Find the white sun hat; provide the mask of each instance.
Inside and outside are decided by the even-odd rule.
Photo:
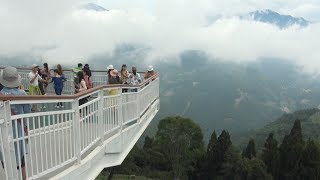
[[[111,70],[114,69],[113,65],[109,65],[107,68],[107,70]]]
[[[153,69],[154,71],[153,66],[148,66],[147,71],[153,71]]]
[[[18,73],[17,69],[13,67],[6,67],[1,73],[0,78],[0,82],[3,86],[11,88],[19,87],[21,84],[21,77]]]

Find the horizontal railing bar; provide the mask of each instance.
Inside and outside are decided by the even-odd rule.
[[[98,112],[98,110],[94,110],[96,111],[91,112],[87,115],[81,118],[80,117],[80,122],[83,122],[84,121],[91,116],[97,114]]]
[[[87,102],[88,103],[83,104],[79,106],[79,109],[81,109],[85,107],[93,104],[99,101],[101,99],[96,98],[92,100]],[[84,96],[84,98],[85,98],[85,97]],[[80,99],[81,99],[81,98],[80,97]]]
[[[88,145],[81,151],[81,155],[82,155],[91,148],[98,143],[101,138],[102,137],[98,137]]]
[[[74,101],[74,99],[57,99],[59,98],[53,99],[44,99],[44,98],[36,100],[32,100],[32,98],[28,98],[30,99],[25,99],[15,100],[17,99],[11,100],[10,104],[12,105],[17,104],[39,104],[43,103],[47,104],[54,103],[62,102],[65,103],[69,103]],[[0,98],[1,100],[1,95]],[[57,95],[56,97],[58,97]]]
[[[126,125],[132,122],[136,121],[141,117],[138,116],[136,117],[124,122],[123,125]]]
[[[29,95],[23,96],[18,96],[10,95],[0,96],[0,101],[4,101],[23,100],[51,100],[70,99],[76,99],[85,96],[89,96],[87,95],[95,91],[107,88],[135,88],[133,87],[138,88],[142,87],[151,82],[155,79],[158,78],[159,74],[157,72],[156,74],[148,79],[142,83],[138,85],[117,84],[113,85],[101,85],[82,92],[72,95],[59,95],[61,96],[53,95],[48,95],[44,96],[40,95],[27,96]]]
[[[104,132],[104,136],[105,136],[112,133],[114,131],[116,131],[120,129],[121,128],[120,125],[117,126]]]
[[[41,116],[56,115],[66,114],[70,113],[74,113],[76,111],[72,110],[63,110],[61,111],[53,111],[41,112],[33,113],[23,114],[13,115],[11,116],[11,120],[14,120],[22,118],[26,118],[37,117]]]
[[[52,129],[55,127],[52,127],[57,125],[51,125],[47,126],[34,129],[30,130],[29,129],[29,134],[31,134],[27,136],[31,137],[36,136],[33,134],[39,134],[38,132],[34,132],[36,131],[40,131],[41,128],[41,131],[43,131],[43,128],[45,132],[40,132],[42,133],[41,134],[45,134],[54,132],[59,131],[62,129],[67,129],[73,126],[70,124],[73,122],[69,122],[69,123],[63,126],[66,126],[62,128]],[[62,126],[62,123],[58,123],[61,124]]]
[[[47,131],[49,130],[45,130],[45,132],[35,132],[38,131],[44,131],[42,130],[47,128],[43,127],[42,127],[34,129],[29,131],[29,135],[25,135],[24,137],[21,137],[13,139],[13,142],[17,142],[24,139],[26,140],[32,137],[40,137],[38,136],[43,135],[54,132],[58,132],[62,130],[70,129],[71,125],[70,125],[56,129],[54,129]]]

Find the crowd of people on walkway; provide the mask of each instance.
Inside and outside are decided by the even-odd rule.
[[[64,82],[67,81],[62,67],[59,63],[54,70],[49,69],[48,63],[44,63],[42,68],[35,64],[31,65],[31,70],[28,76],[28,89],[22,86],[22,79],[17,69],[13,67],[7,67],[3,69],[0,75],[0,95],[12,95],[16,96],[31,95],[47,95],[47,91],[49,83],[53,83],[54,89],[56,95],[62,95],[63,92]],[[107,68],[107,84],[119,84],[138,85],[143,82],[143,80],[134,65],[132,68],[130,74],[125,64],[123,64],[119,73],[111,64]],[[74,77],[73,81],[74,83],[75,93],[82,92],[94,87],[91,79],[92,73],[88,64],[82,65],[80,62],[77,67],[72,70]],[[25,145],[21,139],[15,145],[15,149],[17,169],[21,168],[22,178],[26,180],[25,160],[24,153],[24,148],[17,149],[17,146],[21,147],[24,145],[26,146],[25,151],[27,151],[27,142]],[[29,105],[31,104],[15,104],[11,106],[11,115],[25,114],[39,111],[37,105],[38,104]],[[19,138],[23,137],[23,133],[28,135],[27,121],[21,119],[16,121],[12,121],[13,132],[14,138]],[[143,77],[145,80],[151,78],[155,73],[152,66],[149,66]],[[112,89],[108,91],[109,96],[119,94],[118,89]],[[130,92],[137,92],[136,88],[131,89],[123,89],[123,93]],[[85,103],[88,101],[87,97],[79,100],[80,105]],[[55,107],[60,109],[64,107],[63,103],[59,102]],[[4,168],[3,160],[3,156],[0,150],[0,160]]]
[[[25,89],[28,93],[28,95],[47,95],[48,87],[50,83],[53,83],[54,90],[56,95],[62,95],[63,93],[64,82],[67,80],[61,65],[59,63],[55,69],[49,69],[48,63],[44,63],[42,68],[34,63],[31,67],[31,71],[28,75],[28,87],[22,87],[22,83],[20,86],[21,89]],[[120,72],[111,65],[107,66],[107,84],[120,84],[137,85],[149,78],[153,76],[155,73],[152,66],[148,67],[142,78],[140,74],[137,71],[137,67],[133,66],[130,73],[127,69],[127,67],[124,63],[121,68]],[[77,93],[89,89],[93,88],[92,73],[88,63],[83,66],[80,62],[77,67],[72,69],[72,71],[74,74],[74,80],[73,78],[75,93]],[[0,81],[0,92],[4,86]],[[128,92],[128,89],[124,89],[123,92]],[[134,89],[129,91],[135,92],[136,90]],[[115,94],[111,91],[111,95]],[[58,106],[62,106],[61,104]]]

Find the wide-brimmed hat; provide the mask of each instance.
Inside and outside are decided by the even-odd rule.
[[[13,67],[7,67],[1,72],[0,77],[0,82],[3,86],[11,88],[19,87],[21,84],[21,77],[18,73],[17,69]]]
[[[109,65],[107,68],[107,70],[111,70],[114,69],[113,65]]]
[[[33,70],[34,67],[35,68],[40,67],[36,64],[34,64],[31,66]]]
[[[153,69],[154,71],[153,66],[148,66],[147,71],[153,71]]]
[[[114,77],[118,76],[119,73],[118,72],[116,69],[113,69],[110,73],[110,75]]]

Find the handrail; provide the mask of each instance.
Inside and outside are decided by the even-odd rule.
[[[20,96],[16,96],[10,95],[0,96],[0,101],[4,101],[21,100],[43,100],[48,99],[46,100],[61,99],[74,99],[82,97],[91,93],[95,91],[107,88],[140,88],[144,87],[147,83],[149,83],[155,79],[159,77],[159,73],[154,73],[156,74],[141,83],[138,85],[128,85],[124,84],[104,85],[100,85],[96,87],[90,89],[73,95],[59,95],[61,96],[53,95],[45,95],[47,96],[39,95],[32,95]]]
[[[16,67],[17,70],[26,70],[31,71],[32,68],[22,67]],[[91,72],[97,72],[102,73],[103,72],[107,73],[109,71],[105,70],[91,70]],[[71,69],[63,69],[64,72],[73,72],[73,70]],[[4,69],[6,67],[0,67],[0,70]],[[143,73],[145,72],[141,72],[139,71],[136,73]],[[51,71],[55,68],[53,68],[49,70],[51,70]]]

